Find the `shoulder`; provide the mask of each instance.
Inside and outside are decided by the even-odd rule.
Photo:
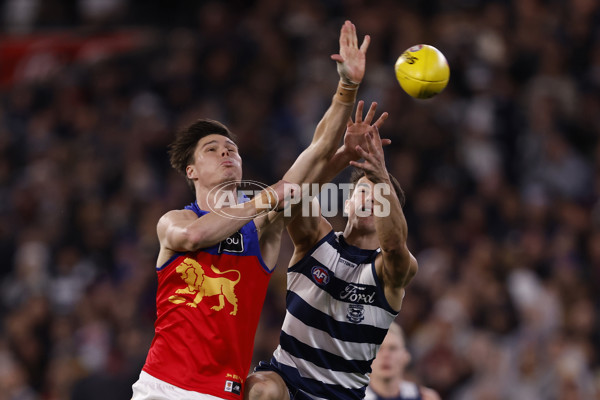
[[[171,228],[179,226],[185,226],[189,224],[200,217],[193,211],[188,209],[184,209],[182,210],[173,210],[169,211],[160,217],[157,223],[157,227],[156,227],[159,237]]]
[[[189,209],[181,209],[179,210],[173,210],[169,211],[162,215],[158,222],[159,226],[161,224],[174,222],[182,220],[194,220],[200,217],[193,211]]]

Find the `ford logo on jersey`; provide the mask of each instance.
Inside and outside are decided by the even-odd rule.
[[[329,281],[329,272],[324,267],[318,266],[314,266],[312,269],[312,275],[314,280],[320,285],[326,285]]]

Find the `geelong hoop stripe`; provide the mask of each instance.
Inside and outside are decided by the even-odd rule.
[[[270,363],[290,385],[302,391],[308,398],[317,399],[321,398],[342,400],[363,398],[373,359],[398,311],[392,309],[385,298],[382,286],[376,275],[374,262],[380,251],[359,249],[346,243],[342,235],[331,231],[302,260],[288,269],[287,308],[279,344]]]

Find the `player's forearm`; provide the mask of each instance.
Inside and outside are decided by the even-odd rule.
[[[382,202],[374,201],[374,207],[380,206],[383,212],[379,216],[375,213],[375,226],[382,252],[385,281],[387,286],[398,288],[405,287],[416,273],[417,269],[417,265],[416,261],[408,249],[406,244],[408,231],[407,224],[399,201],[390,184],[390,194],[382,196]],[[389,203],[389,211],[384,207]]]
[[[217,244],[229,237],[240,229],[246,224],[252,220],[262,211],[268,211],[273,203],[266,192],[263,192],[253,200],[231,207],[223,207],[218,210],[204,215],[185,228],[183,234],[188,248],[197,249],[209,247]]]
[[[382,251],[390,253],[398,253],[396,254],[408,253],[406,246],[408,231],[407,223],[399,201],[389,180],[376,185],[374,194],[373,211],[375,215],[375,226]],[[388,185],[386,189],[384,185]]]
[[[352,90],[344,89],[346,87],[351,87],[340,82],[334,95],[330,106],[317,126],[311,143],[308,148],[303,151],[292,166],[285,175],[283,179],[287,181],[299,184],[321,182],[320,176],[324,174],[328,166],[329,161],[335,154],[345,130],[347,122],[351,115],[356,98],[357,84]],[[338,172],[342,170],[342,166]]]
[[[317,144],[316,148],[320,153],[321,158],[329,159],[336,151],[340,142],[351,114],[354,106],[359,85],[357,84],[346,84],[340,81],[337,87],[330,106],[317,126],[313,137],[312,144]]]
[[[321,174],[314,180],[320,184],[330,182],[334,178],[348,166],[349,162],[356,159],[351,152],[347,151],[343,145],[342,145],[328,161],[325,167],[321,169]]]

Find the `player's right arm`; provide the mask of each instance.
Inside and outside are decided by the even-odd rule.
[[[161,245],[176,252],[191,251],[211,246],[230,236],[251,220],[253,215],[256,214],[256,206],[251,202],[246,202],[243,207],[237,208],[228,208],[227,212],[235,211],[238,218],[227,218],[216,213],[209,213],[199,218],[192,210],[174,210],[167,213],[161,217],[157,225],[157,232]]]
[[[279,182],[262,191],[253,200],[240,204],[235,207],[229,207],[223,208],[224,214],[212,212],[199,217],[192,210],[172,210],[163,215],[159,220],[157,226],[157,233],[161,248],[157,264],[162,265],[161,261],[165,261],[175,252],[193,251],[215,245],[235,233],[256,216],[260,212],[283,207],[283,202],[277,203],[277,199],[283,199],[286,195],[285,190],[289,190],[284,181]]]

